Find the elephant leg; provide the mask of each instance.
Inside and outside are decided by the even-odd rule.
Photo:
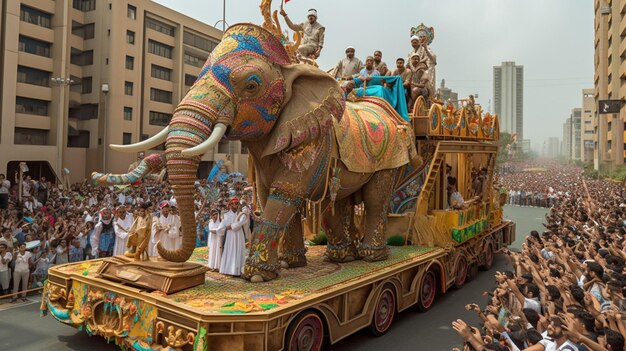
[[[347,262],[352,261],[358,256],[356,248],[354,243],[353,236],[356,232],[356,228],[354,228],[352,219],[353,211],[353,206],[350,196],[335,203],[335,215],[332,215],[330,209],[326,211],[324,223],[324,227],[328,241],[326,254],[326,258],[333,262]]]
[[[278,259],[278,243],[280,238],[280,234],[292,223],[298,208],[302,203],[303,199],[302,195],[293,184],[286,182],[278,181],[271,184],[269,197],[265,205],[263,216],[255,222],[253,236],[250,247],[249,255],[246,259],[242,277],[253,282],[268,281],[277,278],[280,267]]]
[[[296,213],[293,220],[290,223],[289,229],[288,227],[283,238],[282,250],[279,259],[283,268],[292,268],[306,266],[307,263],[305,253],[306,253],[306,249],[304,245],[304,239],[302,227],[301,213]]]
[[[375,261],[387,259],[389,250],[386,245],[386,230],[387,216],[393,191],[393,187],[397,179],[398,169],[390,169],[376,172],[362,190],[364,204],[367,215],[365,219],[365,231],[363,241],[359,243],[358,251],[360,256],[367,261]]]

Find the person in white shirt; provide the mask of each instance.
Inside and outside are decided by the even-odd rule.
[[[23,291],[27,290],[29,280],[30,270],[30,260],[32,256],[31,252],[26,251],[26,244],[19,244],[19,250],[15,257],[15,267],[13,277],[13,294],[16,294],[11,301],[12,302],[17,301],[18,297],[17,293],[21,282],[22,288],[18,291]],[[22,301],[26,302],[26,291],[22,295]]]
[[[11,252],[7,250],[7,245],[4,243],[0,243],[0,295],[8,294],[9,290],[9,264],[13,257]]]
[[[575,343],[571,342],[565,334],[566,331],[563,327],[563,322],[558,316],[552,316],[548,327],[543,339],[538,343],[523,350],[524,351],[579,351]]]
[[[219,212],[216,208],[211,211],[211,217],[209,223],[208,254],[208,262],[207,266],[212,270],[217,271],[220,267],[223,245],[223,239],[225,231],[222,229],[220,227],[221,222],[219,218]]]
[[[229,204],[230,210],[225,214],[220,226],[220,230],[225,230],[224,248],[222,254],[219,273],[236,276],[240,276],[245,262],[245,236],[243,226],[249,224],[249,216],[244,212],[237,212],[239,209],[239,202],[237,198],[232,198]]]
[[[123,255],[126,251],[126,246],[128,239],[128,232],[133,223],[134,219],[132,214],[127,212],[126,207],[122,205],[118,207],[116,212],[117,216],[115,220],[114,228],[116,237],[113,252],[113,256],[119,255]]]
[[[4,174],[0,174],[0,209],[7,209],[8,207],[8,202],[10,186],[10,182],[6,179]]]
[[[153,219],[152,228],[152,239],[149,246],[149,256],[155,256],[159,254],[156,250],[156,244],[161,241],[163,245],[167,250],[175,250],[180,236],[179,228],[180,226],[180,220],[178,216],[170,213],[171,210],[170,205],[167,201],[163,201],[159,206],[161,211],[159,216]]]

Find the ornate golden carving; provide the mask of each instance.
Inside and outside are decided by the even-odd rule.
[[[137,308],[134,302],[127,301],[125,297],[120,297],[110,293],[104,293],[101,291],[90,291],[87,298],[87,302],[81,310],[82,319],[85,321],[90,332],[96,335],[100,335],[107,338],[114,337],[126,337],[130,331],[132,319],[137,312]]]
[[[178,328],[172,325],[167,327],[167,335],[165,335],[165,326],[164,322],[160,321],[156,324],[157,335],[158,334],[164,335],[164,339],[168,346],[173,348],[176,350],[182,350],[182,347],[189,344],[193,344],[195,340],[195,334],[184,329]]]

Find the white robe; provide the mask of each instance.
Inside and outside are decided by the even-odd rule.
[[[222,239],[224,235],[224,231],[222,227],[220,230],[220,222],[219,218],[215,223],[212,218],[209,223],[208,254],[208,262],[207,266],[211,269],[219,269],[220,267],[222,251],[221,247],[222,245]]]
[[[119,217],[115,219],[114,230],[116,235],[114,248],[113,255],[123,255],[126,250],[126,246],[128,239],[128,232],[132,225],[134,220],[132,213],[126,213],[125,219],[122,221]]]
[[[249,225],[249,216],[245,213],[241,213],[238,215],[231,211],[229,211],[225,214],[219,229],[225,229],[228,225],[232,226],[230,230],[226,230],[225,235],[225,241],[220,264],[220,273],[236,276],[240,276],[245,262],[245,235],[243,229],[243,225]]]
[[[160,241],[165,248],[169,250],[173,250],[179,248],[182,244],[182,239],[179,234],[180,220],[179,216],[170,213],[167,217],[163,215],[153,218],[152,229],[152,238],[149,247],[149,256],[157,256],[158,252],[156,250],[156,244]],[[157,225],[161,225],[162,229],[158,230]]]

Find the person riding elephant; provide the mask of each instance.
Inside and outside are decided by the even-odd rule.
[[[195,247],[195,224],[193,198],[197,167],[203,154],[214,148],[223,137],[240,140],[249,150],[254,166],[261,217],[255,219],[251,242],[242,277],[255,282],[266,281],[276,278],[281,266],[295,267],[307,265],[301,221],[308,200],[321,200],[328,239],[327,256],[330,261],[344,262],[360,258],[372,261],[385,259],[388,255],[385,239],[385,228],[390,198],[400,167],[418,160],[411,128],[383,99],[368,98],[358,104],[345,102],[338,82],[325,72],[310,65],[294,64],[294,50],[287,50],[279,40],[280,32],[272,29],[267,22],[261,27],[251,24],[236,24],[226,31],[221,42],[210,55],[196,82],[177,107],[169,126],[152,138],[134,145],[111,145],[117,151],[136,152],[151,148],[164,142],[167,173],[179,205],[183,235],[183,247],[169,252],[160,243],[157,248],[163,259],[180,262],[189,258]],[[357,238],[352,216],[355,193],[360,195],[368,214],[365,220],[363,238]],[[337,177],[340,185],[334,194],[333,211],[326,189],[331,176]],[[123,180],[124,175],[94,174],[93,179],[108,184]],[[282,235],[282,249],[279,253],[279,242]]]

